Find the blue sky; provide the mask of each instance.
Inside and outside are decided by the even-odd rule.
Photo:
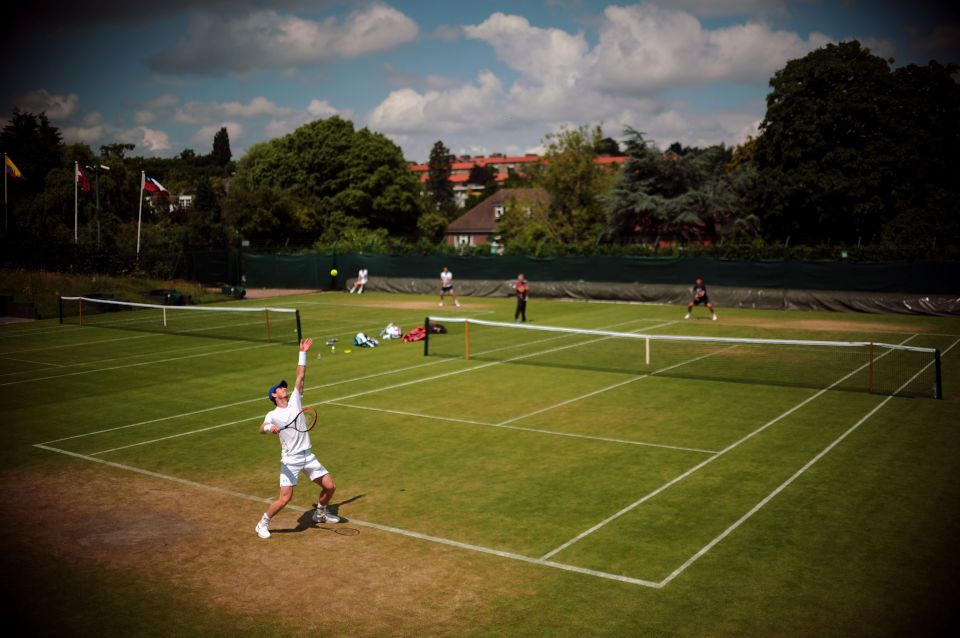
[[[619,138],[627,125],[643,132],[663,148],[676,140],[686,145],[737,144],[753,133],[764,115],[769,78],[786,63],[828,43],[855,38],[896,65],[960,61],[960,16],[944,2],[868,2],[864,0],[684,0],[622,4],[584,0],[528,0],[472,2],[284,0],[268,3],[245,0],[176,0],[146,4],[107,0],[86,6],[43,0],[4,10],[3,38],[5,75],[0,92],[0,119],[5,123],[13,109],[46,113],[68,142],[86,141],[96,152],[103,143],[135,143],[134,155],[172,157],[187,149],[209,154],[214,133],[226,125],[236,159],[252,145],[290,132],[304,123],[336,114],[385,134],[399,144],[408,160],[425,161],[437,139],[457,154],[540,152],[544,136],[563,127],[600,124],[608,136]]]

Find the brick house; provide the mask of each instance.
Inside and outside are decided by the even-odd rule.
[[[499,252],[500,247],[496,240],[498,221],[512,200],[533,202],[547,204],[550,198],[544,190],[537,188],[519,188],[515,189],[502,189],[482,201],[449,224],[444,232],[444,243],[456,246],[474,246],[490,244],[492,251]]]

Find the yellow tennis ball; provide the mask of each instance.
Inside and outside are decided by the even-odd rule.
[[[330,272],[331,276],[336,277],[338,274],[338,270],[336,269],[332,269]]]

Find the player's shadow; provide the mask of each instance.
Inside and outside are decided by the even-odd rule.
[[[312,517],[314,509],[311,508],[301,514],[298,519],[296,527],[283,529],[273,529],[270,531],[274,534],[298,533],[311,529],[315,529],[319,526],[313,521]],[[341,506],[354,502],[364,497],[364,494],[360,494],[349,499],[335,503],[330,503],[329,508],[330,512],[340,518],[342,523],[346,523],[350,520],[339,512]]]

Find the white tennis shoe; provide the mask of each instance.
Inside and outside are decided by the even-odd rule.
[[[271,537],[271,534],[269,530],[269,519],[263,518],[256,526],[255,530],[259,537],[263,539],[267,539]]]
[[[690,315],[689,311],[684,317],[684,319],[689,319],[691,315]]]
[[[333,524],[341,522],[340,518],[330,513],[326,507],[318,505],[314,511],[312,516],[314,523],[328,523]]]
[[[712,320],[716,321],[717,319],[717,315],[714,313],[712,316]]]

